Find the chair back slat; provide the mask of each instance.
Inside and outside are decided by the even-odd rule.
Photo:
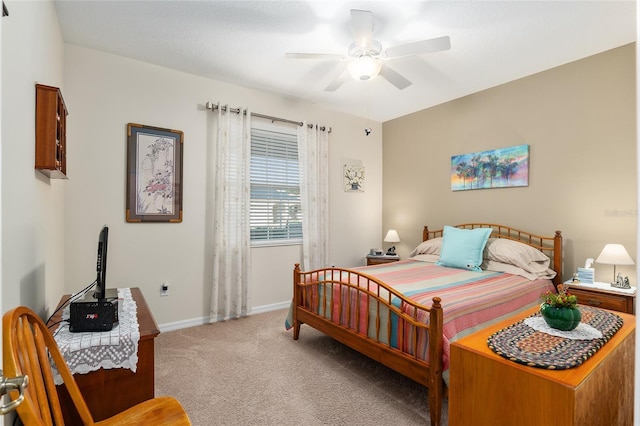
[[[52,408],[49,402],[43,380],[43,367],[38,356],[34,334],[27,317],[18,317],[17,331],[19,336],[22,336],[23,357],[22,366],[26,372],[30,379],[30,383],[26,390],[37,403],[42,424],[49,426],[53,425],[51,413]]]
[[[40,411],[40,407],[34,382],[37,376],[34,372],[28,351],[22,351],[17,354],[18,360],[12,372],[12,365],[7,365],[7,344],[3,342],[3,349],[5,352],[3,356],[5,361],[3,367],[6,376],[10,377],[13,376],[25,375],[29,377],[29,384],[25,390],[25,399],[19,408],[22,406],[22,411],[30,415],[26,418],[21,417],[23,423],[27,424],[42,425],[46,424],[42,418]],[[15,341],[18,347],[27,348],[27,339],[21,325],[23,321],[19,320],[13,326],[11,332],[15,335],[10,339]],[[5,341],[9,338],[5,329],[3,337]],[[17,398],[17,392],[13,392],[15,393]]]
[[[39,363],[44,381],[45,390],[50,407],[61,407],[55,383],[53,378],[53,374],[50,363],[49,353],[41,330],[37,329],[35,331],[36,348],[38,355]],[[62,413],[61,410],[50,410],[50,412],[54,418],[54,424],[59,425],[64,424]]]

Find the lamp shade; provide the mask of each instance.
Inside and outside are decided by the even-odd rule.
[[[381,69],[382,64],[380,60],[367,55],[363,55],[351,61],[347,67],[350,74],[354,79],[362,81],[367,81],[377,76]]]
[[[384,242],[388,242],[393,243],[400,242],[400,239],[398,234],[396,230],[392,229],[390,229],[387,233],[384,239]]]
[[[635,263],[622,244],[606,244],[602,251],[597,258],[595,262],[603,264],[624,265],[632,265]]]

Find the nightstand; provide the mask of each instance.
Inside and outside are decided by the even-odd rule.
[[[634,314],[634,304],[636,293],[636,287],[631,287],[631,289],[620,289],[612,286],[608,283],[594,282],[593,284],[579,283],[568,281],[564,284],[569,286],[569,291],[578,298],[578,304],[588,305],[596,307]]]
[[[367,260],[367,266],[395,262],[400,260],[399,256],[398,255],[394,256],[383,255],[377,256],[372,255],[368,255],[366,256]]]

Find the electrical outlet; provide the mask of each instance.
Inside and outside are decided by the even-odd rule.
[[[168,284],[164,283],[161,285],[160,292],[160,296],[168,296],[169,294],[169,288]]]

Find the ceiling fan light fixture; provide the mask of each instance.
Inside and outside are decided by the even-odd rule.
[[[363,55],[350,61],[348,65],[348,71],[354,80],[365,81],[372,79],[378,75],[382,66],[382,61],[367,55]]]

